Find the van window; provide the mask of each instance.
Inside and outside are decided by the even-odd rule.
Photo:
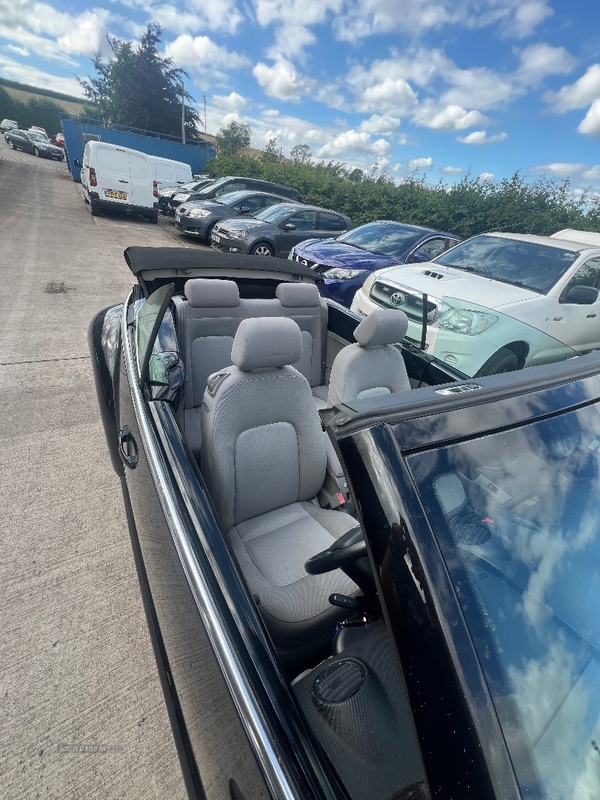
[[[172,170],[171,165],[162,163],[160,162],[156,162],[156,177],[158,181],[166,180],[170,180],[172,177]]]
[[[189,171],[181,167],[176,167],[176,178],[177,182],[186,182],[189,178]]]
[[[148,160],[140,156],[130,154],[129,157],[130,162],[131,178],[138,180],[148,180],[150,177],[150,169]]]
[[[121,176],[129,176],[129,161],[127,153],[121,150],[113,150],[102,147],[97,150],[97,159],[96,164],[98,171]]]

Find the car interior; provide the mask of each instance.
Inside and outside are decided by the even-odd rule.
[[[400,310],[382,308],[363,320],[320,297],[316,284],[278,281],[262,292],[242,281],[216,278],[191,278],[173,298],[173,317],[185,379],[182,399],[174,413],[248,590],[256,603],[296,697],[313,731],[353,798],[384,800],[393,796],[424,797],[425,778],[417,739],[396,656],[385,628],[360,523],[336,452],[322,426],[319,411],[340,403],[376,396],[408,392],[415,386],[453,381],[452,373],[425,374],[422,358],[413,357],[400,345],[407,331],[407,316]]]

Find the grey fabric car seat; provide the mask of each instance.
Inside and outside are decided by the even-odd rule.
[[[341,570],[317,576],[307,574],[304,565],[307,559],[329,546],[344,533],[358,526],[355,520],[344,512],[321,509],[315,499],[324,481],[326,464],[325,442],[308,380],[289,364],[299,361],[303,341],[298,324],[287,318],[260,318],[241,321],[231,352],[233,366],[209,377],[202,405],[202,440],[201,469],[223,525],[251,593],[259,596],[259,607],[278,649],[291,655],[318,649],[332,634],[337,621],[345,614],[328,603],[328,596],[334,592],[352,595],[358,588]]]
[[[355,328],[354,337],[357,343],[345,347],[337,355],[331,369],[327,405],[333,406],[338,404],[380,395],[400,392],[411,388],[401,351],[393,345],[401,342],[407,332],[408,320],[404,311],[392,309],[376,309]]]

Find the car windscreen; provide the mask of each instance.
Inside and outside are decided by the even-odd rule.
[[[259,211],[252,216],[257,219],[276,225],[283,221],[292,213],[293,209],[289,204],[276,204]]]
[[[49,141],[48,137],[41,133],[35,132],[28,132],[28,135],[31,140],[38,141],[44,143],[48,143]]]
[[[577,251],[535,243],[485,235],[481,235],[458,245],[435,259],[432,263],[445,265],[503,282],[530,289],[543,294],[547,293],[579,256]]]
[[[600,404],[596,404],[514,429],[409,456],[407,460],[475,646],[524,795],[531,789],[532,774],[536,774],[542,786],[535,796],[566,800],[600,795]],[[530,396],[514,401],[528,407]]]
[[[417,231],[405,226],[379,222],[372,222],[354,229],[338,237],[337,241],[345,243],[367,251],[393,257],[399,256],[416,244],[424,236],[424,230]]]
[[[198,199],[207,199],[207,195],[220,186],[229,182],[232,179],[226,178],[225,178],[212,181],[208,184],[203,184],[197,193],[198,195]]]
[[[221,204],[229,206],[234,204],[253,194],[247,190],[238,190],[238,191],[226,193],[219,196],[216,201]]]

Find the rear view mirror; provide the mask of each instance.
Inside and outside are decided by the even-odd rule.
[[[560,300],[561,303],[566,303],[582,305],[590,305],[596,302],[599,294],[598,289],[591,286],[579,285],[571,287],[563,296]]]

